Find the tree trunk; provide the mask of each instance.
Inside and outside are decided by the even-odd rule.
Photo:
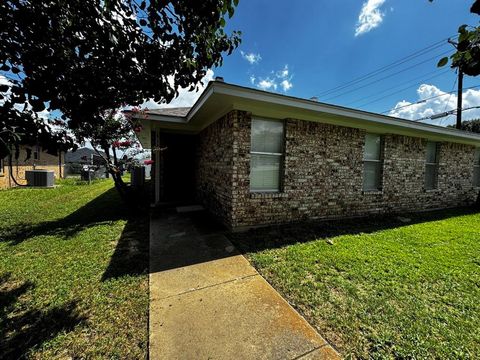
[[[110,149],[108,145],[102,144],[101,148],[105,151],[105,157],[103,157],[99,151],[96,148],[95,144],[92,143],[92,145],[97,154],[103,158],[104,158],[108,172],[112,177],[114,181],[115,188],[116,188],[121,198],[129,205],[134,204],[133,198],[130,194],[130,190],[122,179],[120,170],[118,168],[118,163],[116,157],[115,149],[113,147],[114,160],[114,164],[111,163],[111,157],[109,151]]]

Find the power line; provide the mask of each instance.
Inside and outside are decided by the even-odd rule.
[[[375,99],[366,103],[364,103],[358,106],[360,108],[371,104],[392,96],[402,92],[413,87],[415,87],[422,84],[426,81],[439,77],[451,71],[447,70],[432,76],[428,77],[429,78],[424,78],[420,81],[409,85],[399,90],[389,93],[388,94]],[[399,86],[401,86],[406,83],[410,83],[411,79],[410,81],[402,83]],[[363,99],[363,100],[373,97],[371,96],[368,97]],[[393,87],[392,89],[399,87],[398,86]],[[438,70],[433,71],[438,73]]]
[[[402,83],[400,83],[383,91],[388,90],[396,88],[409,83],[416,80],[435,73],[438,73],[438,69],[434,69],[436,70],[429,72],[422,75],[409,80]],[[356,103],[360,102],[360,101],[368,99],[378,95],[379,91],[375,91],[375,92],[365,97],[360,98],[351,102],[346,103],[345,106],[351,106]]]
[[[412,120],[416,122],[426,120],[433,120],[445,117],[452,115],[457,112],[457,111],[459,109],[455,108],[445,112],[436,114],[430,116]],[[479,109],[480,107],[480,106],[471,106],[473,107],[463,108],[462,107],[461,111],[466,111],[474,109]]]
[[[456,76],[453,84],[452,89],[450,93],[449,99],[447,101],[445,105],[444,112],[445,112],[448,106],[448,104],[452,96],[455,91],[454,89],[455,89],[456,84],[458,80],[458,76],[457,78]]]
[[[376,70],[370,72],[345,83],[320,93],[317,96],[321,97],[329,94],[335,92],[337,92],[345,88],[360,82],[377,75],[388,70],[393,67],[398,66],[413,59],[423,55],[440,47],[446,45],[449,38],[447,38],[428,46],[413,53],[405,57],[395,61]]]
[[[457,82],[458,81],[458,77],[455,77],[455,78],[450,95],[446,102],[445,101],[445,106],[443,111],[446,112],[446,110],[451,99]],[[441,120],[440,123],[441,125],[443,122],[443,120]]]
[[[385,111],[384,111],[379,114],[385,114],[390,112],[394,110],[397,110],[408,107],[427,102],[429,100],[430,100],[448,95],[456,92],[455,90],[453,91],[441,94],[427,98],[420,100],[414,103],[407,104],[399,107],[395,107]],[[475,85],[477,86],[473,86],[465,88],[463,89],[465,90],[474,89],[480,87],[480,85]]]
[[[415,64],[394,73],[383,77],[379,79],[370,82],[364,85],[355,88],[346,92],[330,97],[326,99],[323,99],[323,101],[329,101],[336,98],[346,95],[364,88],[371,85],[379,82],[388,78],[390,78],[404,72],[421,65],[448,53],[450,53],[450,50],[439,54]]]

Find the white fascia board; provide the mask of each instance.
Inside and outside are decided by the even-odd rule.
[[[473,133],[427,124],[421,124],[413,121],[371,113],[353,109],[344,108],[336,106],[288,96],[266,92],[254,89],[252,89],[220,83],[214,83],[216,93],[268,103],[286,106],[306,110],[364,121],[372,124],[379,124],[393,128],[401,128],[419,131],[423,133],[427,132],[436,135],[451,137],[473,141],[478,141],[480,144],[480,134]],[[361,128],[361,122],[357,125]]]
[[[320,115],[325,114],[348,119],[355,123],[354,127],[358,128],[371,127],[377,125],[390,129],[392,133],[409,131],[413,132],[411,136],[423,137],[428,134],[438,139],[443,137],[447,141],[454,139],[458,142],[464,141],[471,144],[473,142],[480,145],[480,134],[473,133],[432,125],[419,123],[409,120],[392,117],[323,103],[259,90],[221,82],[211,81],[207,87],[185,117],[168,116],[151,114],[135,117],[143,119],[168,123],[183,124],[187,125],[197,113],[214,94],[224,95],[234,98],[258,102],[264,104],[272,104],[317,113]]]

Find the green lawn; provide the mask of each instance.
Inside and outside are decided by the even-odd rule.
[[[75,359],[83,358],[138,359],[147,357],[148,291],[148,216],[135,215],[120,200],[110,180],[95,181],[92,185],[76,184],[75,179],[63,180],[55,189],[16,189],[0,191],[0,358]]]
[[[480,214],[467,209],[412,215],[414,222],[406,224],[395,218],[371,220],[357,220],[308,224],[302,226],[274,227],[232,235],[232,240],[241,247],[263,276],[278,290],[347,358],[453,359],[476,358],[480,355]]]

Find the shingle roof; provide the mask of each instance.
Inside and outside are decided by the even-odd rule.
[[[173,107],[169,108],[151,109],[150,108],[147,112],[147,113],[152,114],[166,116],[175,116],[182,117],[186,116],[191,108],[189,107]]]
[[[97,163],[98,161],[103,163],[103,161],[93,149],[85,147],[81,148],[80,148],[75,151],[68,151],[65,155],[65,162],[68,163],[89,163],[91,160],[91,155],[93,155],[94,162]],[[98,151],[104,156],[106,154],[102,151]]]

